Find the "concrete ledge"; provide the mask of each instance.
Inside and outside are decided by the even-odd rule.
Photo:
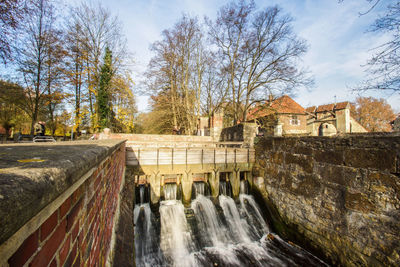
[[[4,243],[11,236],[21,227],[51,202],[59,196],[76,182],[80,178],[104,159],[120,147],[124,140],[103,140],[101,141],[87,141],[55,143],[0,145],[0,244]]]

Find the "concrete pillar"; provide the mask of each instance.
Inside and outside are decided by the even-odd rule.
[[[151,204],[156,204],[159,202],[161,194],[161,178],[159,174],[160,173],[155,173],[151,174],[149,179],[151,188],[150,196]]]
[[[253,147],[254,145],[254,139],[257,133],[257,129],[258,127],[256,123],[243,123],[243,142],[245,147]]]
[[[183,173],[181,182],[182,186],[182,201],[185,206],[190,205],[192,192],[193,176],[191,172],[189,171],[190,172],[185,172]]]
[[[282,136],[283,132],[282,124],[279,122],[278,123],[275,127],[274,130],[274,136]]]
[[[215,170],[210,173],[208,178],[208,182],[210,186],[211,192],[211,196],[215,198],[217,198],[219,195],[219,171],[217,170]]]
[[[247,171],[245,175],[246,179],[249,183],[250,187],[252,187],[254,183],[254,179],[252,178],[254,178],[251,171]]]
[[[234,199],[238,198],[240,193],[240,170],[236,170],[229,174],[229,179],[231,184],[232,190],[232,194]]]

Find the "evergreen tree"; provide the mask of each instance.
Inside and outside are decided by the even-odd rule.
[[[101,68],[100,75],[98,90],[97,94],[98,114],[98,124],[101,129],[112,126],[110,125],[112,112],[110,91],[112,75],[113,75],[112,70],[112,53],[110,49],[106,47],[104,59],[104,62]]]

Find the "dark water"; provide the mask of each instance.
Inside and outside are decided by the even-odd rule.
[[[268,226],[262,217],[258,206],[251,195],[241,193],[237,204],[229,195],[229,190],[221,188],[227,195],[220,195],[216,206],[209,197],[202,195],[206,191],[202,185],[195,185],[196,197],[192,202],[191,207],[185,209],[180,200],[172,199],[177,189],[170,186],[164,189],[169,200],[162,201],[158,213],[152,213],[148,203],[137,204],[134,211],[135,231],[136,265],[141,266],[327,266],[322,261],[297,246],[286,243],[276,235],[271,234]]]

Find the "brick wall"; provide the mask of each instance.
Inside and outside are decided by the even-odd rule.
[[[123,144],[104,160],[88,175],[79,187],[67,197],[49,217],[29,236],[8,260],[9,266],[94,266],[104,266],[109,256],[110,252],[113,229],[115,223],[120,191],[123,181],[125,166],[125,145]]]

